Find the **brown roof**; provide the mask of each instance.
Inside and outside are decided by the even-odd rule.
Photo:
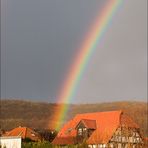
[[[83,123],[86,128],[91,129],[96,129],[96,121],[95,120],[83,119],[79,122],[80,123],[80,122]],[[79,125],[79,124],[78,124],[78,125]]]
[[[34,141],[36,141],[40,140],[40,138],[39,134],[32,130],[32,129],[25,127],[19,127],[15,128],[7,133],[5,136],[20,136],[23,138],[21,139],[29,138]]]
[[[56,137],[54,140],[54,144],[57,145],[60,143],[60,145],[69,145],[77,143],[76,142],[76,138],[74,137]]]
[[[122,114],[120,122],[121,124],[122,125],[126,127],[135,128],[139,128],[139,125],[134,122],[128,115],[124,114]]]
[[[94,132],[91,135],[87,140],[86,142],[89,144],[93,144],[106,143],[109,141],[116,130],[121,124],[121,122],[127,125],[129,124],[130,127],[133,127],[138,128],[137,124],[134,123],[131,119],[126,116],[121,117],[122,113],[122,111],[109,111],[107,112],[100,112],[92,113],[80,114],[76,115],[73,119],[66,123],[60,131],[57,136],[53,141],[53,144],[61,144],[61,142],[60,140],[58,141],[59,138],[76,137],[77,133],[76,128],[80,121],[82,121],[87,127],[91,127],[95,128]],[[124,118],[128,118],[129,119],[124,119]],[[97,124],[95,126],[94,122],[95,123]],[[63,141],[62,144],[64,143]],[[95,119],[95,122],[94,121]],[[66,142],[65,143],[66,145]]]

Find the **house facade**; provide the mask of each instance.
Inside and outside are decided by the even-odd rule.
[[[128,147],[135,148],[142,148],[143,146],[143,139],[141,135],[139,126],[127,115],[125,114],[121,111],[110,111],[108,112],[100,112],[92,113],[80,114],[76,115],[73,119],[66,123],[55,138],[52,143],[56,145],[60,145],[63,146],[73,144],[79,144],[84,142],[84,140],[87,144],[89,148],[130,148]]]

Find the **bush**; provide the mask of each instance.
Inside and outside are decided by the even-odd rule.
[[[53,148],[53,147],[50,142],[45,141],[43,142],[26,142],[28,143],[24,142],[22,144],[22,148]]]
[[[47,141],[42,141],[44,142],[26,142],[28,143],[24,142],[23,141],[22,148],[60,148],[60,146],[56,146],[51,144],[51,143]],[[65,148],[88,148],[86,143],[84,141],[82,144],[74,145],[67,145],[67,147]]]

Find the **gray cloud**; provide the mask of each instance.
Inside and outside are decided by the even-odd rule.
[[[1,89],[1,94],[2,98],[14,98],[41,99],[53,102],[55,101],[59,91],[66,76],[71,62],[78,50],[86,33],[89,29],[93,21],[98,15],[106,1],[102,0],[94,0],[93,2],[89,0],[80,1],[58,0],[31,0],[2,0],[2,48],[1,52],[2,56],[1,72],[2,76]],[[105,34],[102,42],[98,46],[78,86],[73,103],[85,102],[92,102],[109,101],[135,99],[136,100],[146,100],[146,83],[147,78],[146,74],[147,54],[147,1],[131,0],[132,1],[125,0],[123,4],[114,18],[109,28]]]

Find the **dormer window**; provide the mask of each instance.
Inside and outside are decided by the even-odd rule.
[[[96,129],[96,121],[94,120],[82,119],[78,124],[76,127],[77,131],[77,136],[82,138],[86,138],[90,137],[90,136],[95,129]]]
[[[68,128],[66,132],[65,130],[65,134],[70,134],[73,129],[74,128]]]

